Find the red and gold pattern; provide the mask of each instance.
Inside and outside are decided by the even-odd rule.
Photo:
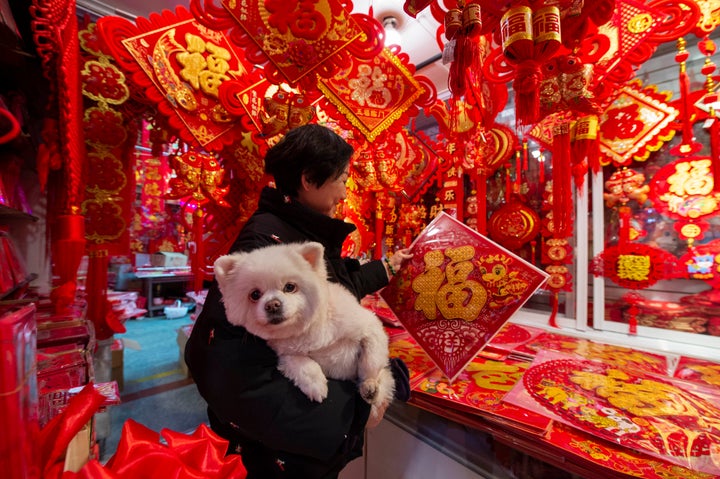
[[[411,247],[413,257],[391,281],[381,294],[393,310],[402,324],[452,382],[457,376],[497,332],[512,314],[517,311],[547,278],[546,274],[442,211],[418,237]]]
[[[522,386],[517,385],[505,400],[537,412],[544,412],[552,418],[621,445],[688,468],[705,473],[720,474],[717,445],[720,440],[720,410],[715,405],[719,398],[703,389],[665,377],[635,371],[600,362],[575,359],[553,353],[541,353],[523,376]],[[528,402],[516,393],[524,391],[532,401]]]
[[[682,356],[679,360],[673,376],[676,378],[694,382],[713,387],[720,387],[720,364],[716,362],[690,357]]]
[[[212,155],[204,154],[193,151],[188,152],[171,157],[170,165],[175,171],[177,176],[169,181],[170,190],[165,196],[172,199],[185,198],[200,206],[212,201],[220,206],[229,206],[225,199],[229,187],[221,186],[225,172],[217,158]]]
[[[665,375],[670,371],[671,367],[667,357],[663,355],[616,345],[612,345],[550,332],[543,332],[523,344],[516,346],[517,351],[533,357],[543,350],[559,352],[560,353],[577,355],[587,359],[598,360],[625,369],[643,371],[649,373]]]
[[[407,365],[409,372],[409,381],[411,388],[416,387],[419,382],[430,372],[437,369],[433,361],[408,332],[401,328],[386,329],[389,333],[390,343],[389,349],[391,357],[396,357],[400,359]]]
[[[244,123],[229,115],[219,100],[219,89],[223,82],[242,77],[253,70],[253,65],[243,63],[224,34],[207,28],[195,21],[184,8],[178,7],[175,14],[165,10],[162,15],[152,14],[149,19],[136,19],[136,25],[117,17],[103,17],[98,22],[100,32],[111,47],[114,57],[123,68],[127,70],[140,95],[150,102],[155,104],[184,141],[200,146],[209,151],[218,151],[237,140],[246,131]]]
[[[597,441],[595,436],[554,420],[548,430],[545,437],[548,442],[561,447],[564,452],[576,455],[595,463],[598,477],[605,475],[607,471],[611,471],[642,479],[672,479],[676,478],[691,479],[716,479],[717,475],[694,471],[669,462],[657,459],[642,453],[631,450],[607,441]]]
[[[428,374],[414,386],[413,391],[427,395],[441,401],[449,407],[476,414],[482,413],[512,421],[527,432],[534,434],[541,434],[549,427],[551,420],[545,416],[503,401],[504,397],[521,378],[529,364],[525,362],[507,360],[502,362],[476,357],[453,382],[449,382],[440,370],[436,369]]]
[[[593,83],[595,96],[602,104],[612,101],[621,87],[635,76],[636,69],[650,57],[659,44],[677,39],[693,30],[700,18],[700,10],[694,0],[674,0],[670,2],[642,2],[633,0],[612,1],[614,8],[605,11],[611,13],[609,20],[598,29],[586,31],[581,43],[580,55],[584,63],[594,64],[594,78]],[[682,14],[674,13],[682,10]]]
[[[233,39],[244,51],[249,63],[264,64],[267,80],[277,84],[286,82],[294,86],[301,80],[316,74],[326,79],[335,75],[339,69],[347,66],[349,45],[359,39],[365,32],[338,0],[302,0],[298,2],[287,2],[280,0],[268,0],[264,2],[222,0],[222,5],[242,29],[237,29]]]
[[[690,240],[700,239],[708,226],[705,220],[720,213],[720,192],[714,186],[714,176],[711,168],[712,162],[710,158],[704,157],[690,157],[678,160],[663,167],[654,175],[650,183],[651,198],[654,206],[659,212],[676,220],[675,228],[682,238]]]
[[[333,109],[347,119],[352,126],[357,129],[371,142],[380,134],[387,130],[398,131],[397,125],[404,126],[407,122],[409,114],[417,111],[416,100],[434,101],[434,95],[430,95],[427,90],[429,82],[422,85],[412,73],[411,68],[407,63],[408,58],[407,54],[396,54],[386,48],[379,55],[371,60],[351,59],[350,64],[331,78],[318,78],[318,86],[327,99],[323,103],[323,108],[333,117]]]
[[[499,28],[504,56],[516,69],[513,87],[516,93],[516,120],[519,125],[532,125],[540,119],[540,87],[542,80],[542,65],[549,60],[561,46],[561,21],[560,10],[556,5],[536,6],[531,7],[528,2],[510,6],[501,19]]]
[[[128,113],[131,93],[124,74],[114,63],[108,49],[98,34],[95,24],[88,24],[79,34],[80,55],[83,62],[81,71],[82,91],[86,104],[83,120],[87,165],[87,178],[82,209],[85,219],[85,235],[88,242],[88,267],[86,292],[88,300],[87,316],[94,324],[97,339],[106,339],[117,333],[124,332],[125,328],[117,319],[107,298],[107,278],[109,255],[114,254],[128,254],[130,250],[129,227],[136,184],[132,175],[134,164],[133,147],[136,129],[135,115]]]
[[[488,225],[488,230],[490,238],[507,248],[511,250],[517,250],[535,238],[538,234],[540,230],[540,218],[534,210],[525,204],[518,201],[512,201],[503,206],[491,215]]]
[[[169,165],[165,156],[155,157],[148,154],[140,154],[138,157],[138,163],[136,166],[136,172],[142,172],[142,186],[140,198],[141,206],[153,214],[159,214],[165,211],[165,193],[167,189],[167,177],[169,174]]]
[[[618,285],[630,289],[644,289],[654,284],[658,281],[684,275],[682,268],[678,268],[678,260],[671,254],[662,249],[641,243],[625,243],[609,247],[594,259],[591,265],[591,272],[596,276],[603,276],[608,278]]]
[[[655,86],[643,87],[638,79],[622,88],[615,99],[602,115],[600,121],[600,162],[605,165],[612,163],[618,166],[628,166],[633,160],[646,161],[651,151],[656,151],[666,142],[672,139],[675,134],[673,122],[680,112],[666,103],[670,93],[657,93]]]

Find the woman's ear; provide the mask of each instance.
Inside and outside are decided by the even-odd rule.
[[[309,191],[312,185],[312,183],[310,182],[306,173],[301,174],[301,188],[305,191]]]

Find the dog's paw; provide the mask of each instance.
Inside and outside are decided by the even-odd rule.
[[[361,396],[367,403],[373,404],[375,400],[378,396],[379,382],[375,379],[366,379],[360,383],[359,390]]]
[[[298,386],[307,397],[313,401],[318,402],[322,402],[326,398],[328,394],[328,390],[327,379],[323,377],[320,381],[320,379],[311,382],[309,381],[302,384],[298,384]]]

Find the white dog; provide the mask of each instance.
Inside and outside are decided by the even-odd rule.
[[[277,353],[279,360],[278,369],[307,395],[313,401],[322,402],[328,395],[327,377],[342,380],[357,380],[361,396],[373,406],[372,413],[376,414],[393,399],[395,383],[389,367],[388,337],[379,319],[370,311],[363,307],[351,293],[341,285],[328,281],[323,247],[319,242],[272,245],[246,253],[235,253],[219,257],[214,264],[215,275],[221,291],[228,321],[265,340]]]

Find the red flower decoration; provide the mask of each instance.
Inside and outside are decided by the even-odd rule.
[[[113,147],[121,145],[127,139],[127,133],[122,124],[122,115],[118,112],[96,108],[91,108],[86,111],[84,122],[84,129],[86,141],[91,144],[102,144]]]
[[[101,155],[97,153],[88,155],[88,168],[87,187],[100,189],[112,192],[119,192],[126,184],[126,177],[120,173],[123,171],[123,164],[114,155],[107,153]]]
[[[130,93],[129,89],[125,83],[125,77],[123,73],[113,65],[94,61],[89,61],[85,63],[85,67],[81,74],[83,85],[83,93],[87,96],[97,101],[106,101],[115,104],[124,102],[129,97]]]

